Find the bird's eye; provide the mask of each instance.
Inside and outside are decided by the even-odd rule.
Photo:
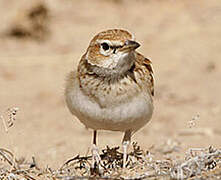
[[[109,50],[110,46],[106,43],[105,42],[101,44],[102,48],[106,51]]]

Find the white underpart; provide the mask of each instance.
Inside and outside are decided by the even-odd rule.
[[[103,108],[96,102],[91,99],[86,95],[85,95],[79,87],[79,83],[77,77],[73,83],[73,87],[66,92],[66,98],[67,104],[72,113],[88,128],[94,129],[96,130],[100,129],[116,131],[125,131],[129,129],[134,132],[144,126],[150,119],[153,111],[153,107],[150,95],[146,92],[142,92],[134,97],[134,98],[129,100],[125,99],[125,102],[114,106],[111,104],[106,104],[106,108]],[[75,71],[74,77],[76,77],[76,73]]]

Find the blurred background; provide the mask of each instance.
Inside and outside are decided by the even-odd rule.
[[[121,28],[126,29],[133,33],[141,46],[138,51],[152,59],[155,75],[155,109],[152,121],[134,135],[133,140],[138,142],[145,150],[157,151],[158,147],[178,147],[178,153],[184,152],[191,147],[208,147],[212,145],[216,147],[221,147],[221,37],[221,5],[220,0],[201,1],[149,0],[87,0],[83,1],[71,0],[50,0],[46,1],[32,0],[27,1],[23,0],[0,0],[0,115],[7,120],[7,109],[14,106],[19,108],[14,124],[7,134],[1,120],[0,125],[0,147],[9,149],[15,153],[17,157],[29,158],[34,156],[39,164],[47,164],[51,167],[58,167],[68,159],[79,153],[84,156],[90,147],[92,140],[92,132],[86,129],[69,112],[65,104],[63,92],[64,92],[66,74],[75,68],[93,36],[99,32],[111,28]],[[100,148],[107,146],[120,146],[123,133],[117,132],[100,131],[98,135],[98,144]]]

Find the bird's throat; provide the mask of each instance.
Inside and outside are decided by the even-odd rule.
[[[120,79],[129,74],[131,74],[131,71],[132,73],[135,66],[135,58],[133,53],[132,55],[124,57],[124,58],[119,60],[118,64],[113,68],[109,68],[103,67],[97,65],[91,64],[85,57],[84,62],[84,68],[86,69],[85,73],[88,74],[94,75],[101,78],[116,79]]]

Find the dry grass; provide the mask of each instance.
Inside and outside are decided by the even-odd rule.
[[[29,162],[23,158],[18,159],[8,150],[1,148],[0,151],[0,179],[30,179],[34,180],[39,179],[58,179],[67,180],[96,178],[103,179],[185,179],[189,178],[198,179],[219,179],[221,176],[221,150],[212,147],[201,149],[190,149],[183,160],[179,159],[173,159],[169,158],[163,159],[157,159],[151,152],[142,150],[136,143],[132,143],[132,150],[128,155],[128,161],[125,169],[122,168],[122,158],[123,154],[119,151],[119,147],[115,147],[111,148],[107,146],[100,155],[102,160],[99,166],[96,170],[91,170],[91,156],[82,156],[78,155],[65,163],[58,169],[54,170],[49,167],[45,168],[38,167],[34,157]]]

